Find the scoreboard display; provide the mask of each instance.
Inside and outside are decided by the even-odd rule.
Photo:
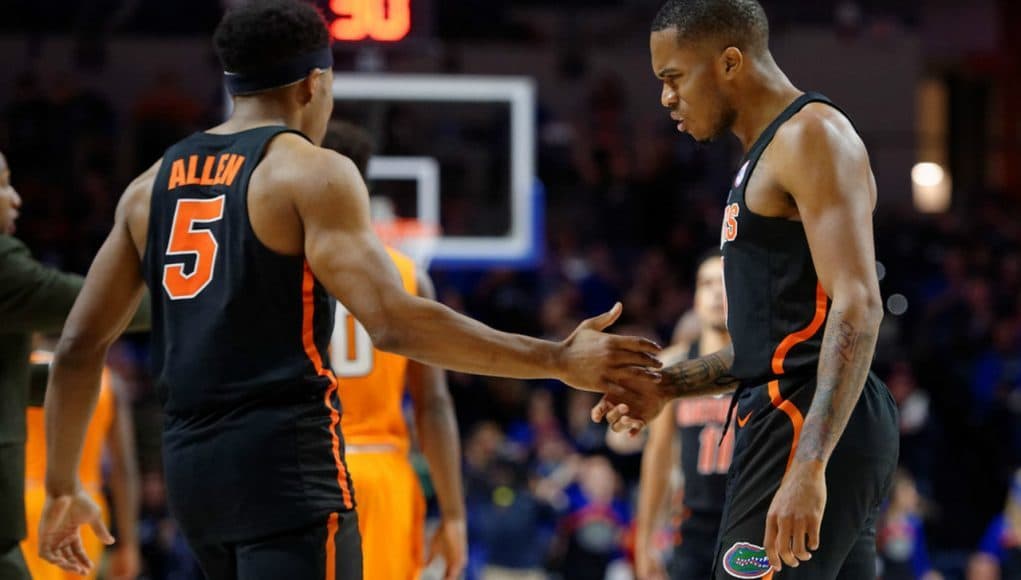
[[[374,41],[380,43],[397,43],[411,36],[418,37],[424,36],[421,24],[425,19],[427,7],[422,4],[428,0],[329,0],[326,4],[326,14],[333,39],[340,42],[353,42]]]

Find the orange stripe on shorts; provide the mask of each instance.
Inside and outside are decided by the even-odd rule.
[[[327,526],[327,538],[325,547],[326,553],[326,580],[336,580],[336,555],[335,536],[338,529],[339,519],[338,513],[331,513],[328,519]]]
[[[340,413],[332,403],[332,395],[338,391],[338,381],[332,371],[324,368],[323,361],[314,341],[314,290],[315,278],[307,262],[305,262],[302,287],[303,293],[303,327],[302,331],[303,345],[307,356],[311,360],[318,375],[329,379],[330,384],[324,395],[324,404],[330,412],[330,422],[331,450],[337,470],[337,480],[342,492],[344,504],[347,509],[353,509],[352,495],[348,485],[347,471],[340,456],[340,442],[338,431],[340,420]]]

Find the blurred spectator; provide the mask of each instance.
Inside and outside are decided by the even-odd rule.
[[[164,150],[172,144],[198,129],[202,113],[202,106],[181,88],[179,75],[173,70],[157,71],[155,82],[144,92],[140,95],[134,107],[133,114],[135,125],[135,153],[134,172],[141,173],[163,156]]]
[[[630,511],[625,502],[617,498],[619,479],[610,462],[603,456],[595,456],[585,459],[579,473],[578,481],[569,493],[570,501],[569,511],[561,518],[558,531],[562,552],[559,569],[564,580],[583,580],[604,578],[611,562],[622,557],[630,522]]]
[[[104,95],[83,85],[77,72],[61,73],[53,92],[54,115],[51,126],[52,160],[48,171],[56,171],[69,182],[60,184],[65,187],[69,185],[72,176],[81,174],[83,167],[96,168],[107,174],[113,171],[115,158],[114,141],[117,125],[114,107]]]
[[[513,443],[521,448],[521,455],[526,455],[529,449],[540,449],[548,440],[561,440],[562,436],[559,423],[555,415],[553,395],[547,389],[535,389],[529,397],[527,412],[527,420],[513,422],[508,430],[508,437]]]
[[[907,471],[900,469],[896,473],[887,506],[880,517],[877,538],[881,580],[942,580],[943,576],[934,570],[929,559],[921,513],[920,499],[912,477]]]
[[[885,381],[899,409],[900,429],[900,463],[911,473],[915,475],[924,492],[931,489],[930,473],[932,462],[932,425],[930,411],[930,396],[923,390],[919,389],[910,364],[905,361],[897,361],[893,365]],[[915,480],[910,485],[915,486]]]
[[[968,567],[968,580],[1021,580],[1021,469],[1015,473],[1010,487],[1004,511],[993,519],[981,541],[978,551],[972,558]]]
[[[487,562],[481,574],[482,580],[544,580],[542,569],[554,514],[550,506],[532,493],[526,478],[524,465],[508,459],[500,459],[493,463],[490,473],[491,495],[489,500],[477,513]]]
[[[161,472],[148,472],[142,476],[142,504],[139,536],[144,563],[142,578],[149,580],[189,580],[202,578],[203,575],[176,524],[170,517],[166,501],[166,493]]]
[[[605,425],[592,422],[591,417],[591,409],[599,400],[599,394],[572,390],[567,393],[567,423],[568,435],[577,450],[583,453],[591,453],[605,448]]]
[[[50,158],[50,141],[54,110],[53,104],[45,95],[38,76],[33,71],[25,71],[16,78],[12,101],[3,109],[7,131],[6,139],[8,162],[29,178],[35,178],[46,173]]]

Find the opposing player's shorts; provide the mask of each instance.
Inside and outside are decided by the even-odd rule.
[[[399,451],[385,452],[359,452],[356,445],[348,445],[347,460],[358,498],[359,525],[362,537],[365,579],[416,579],[424,563],[424,534],[425,502],[418,478],[405,453]]]
[[[87,555],[94,565],[92,573],[84,577],[64,570],[43,560],[38,556],[39,546],[38,528],[46,496],[44,488],[40,485],[27,485],[25,497],[27,525],[27,538],[21,542],[22,551],[31,576],[35,580],[80,580],[84,578],[96,578],[105,547],[88,526],[81,528],[82,543]],[[94,492],[91,497],[102,509],[104,522],[109,522],[109,514],[102,493]]]
[[[874,580],[876,576],[875,524],[880,504],[887,498],[898,457],[899,437],[896,406],[886,386],[870,372],[858,403],[829,461],[826,472],[827,500],[821,530],[819,549],[812,553],[812,558],[795,568],[785,566],[775,580]],[[796,439],[815,392],[815,377],[796,379],[786,378],[743,391],[737,404],[737,434],[733,461],[727,481],[727,498],[714,565],[715,580],[773,578],[763,547],[767,512],[794,453]]]

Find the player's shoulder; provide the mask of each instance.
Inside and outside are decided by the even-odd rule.
[[[119,211],[124,212],[130,217],[141,211],[147,215],[156,178],[163,160],[160,159],[129,183],[121,197],[119,204]]]
[[[321,183],[323,181],[347,181],[359,176],[358,169],[350,159],[334,151],[314,145],[302,136],[292,133],[284,133],[275,138],[268,148],[263,162],[270,170],[271,179],[293,181],[296,185]]]
[[[842,156],[857,153],[865,154],[864,144],[850,120],[843,112],[825,103],[813,102],[808,104],[795,114],[777,130],[774,141],[780,152],[796,156],[800,158],[837,155]]]
[[[126,189],[125,194],[140,195],[146,192],[151,193],[152,187],[155,182],[157,175],[162,164],[163,159],[161,158],[154,163],[142,173],[135,177],[129,184]]]
[[[314,145],[299,135],[291,133],[284,133],[275,138],[268,148],[264,158],[257,171],[258,179],[271,186],[272,191],[288,191],[299,198],[313,200],[325,195],[332,196],[362,189],[355,186],[361,183],[361,178],[357,168],[350,159],[334,151]]]
[[[144,251],[146,238],[148,234],[148,225],[151,209],[151,202],[155,184],[163,159],[160,159],[130,182],[124,191],[118,203],[115,215],[115,222],[119,227],[126,226],[140,256]]]

